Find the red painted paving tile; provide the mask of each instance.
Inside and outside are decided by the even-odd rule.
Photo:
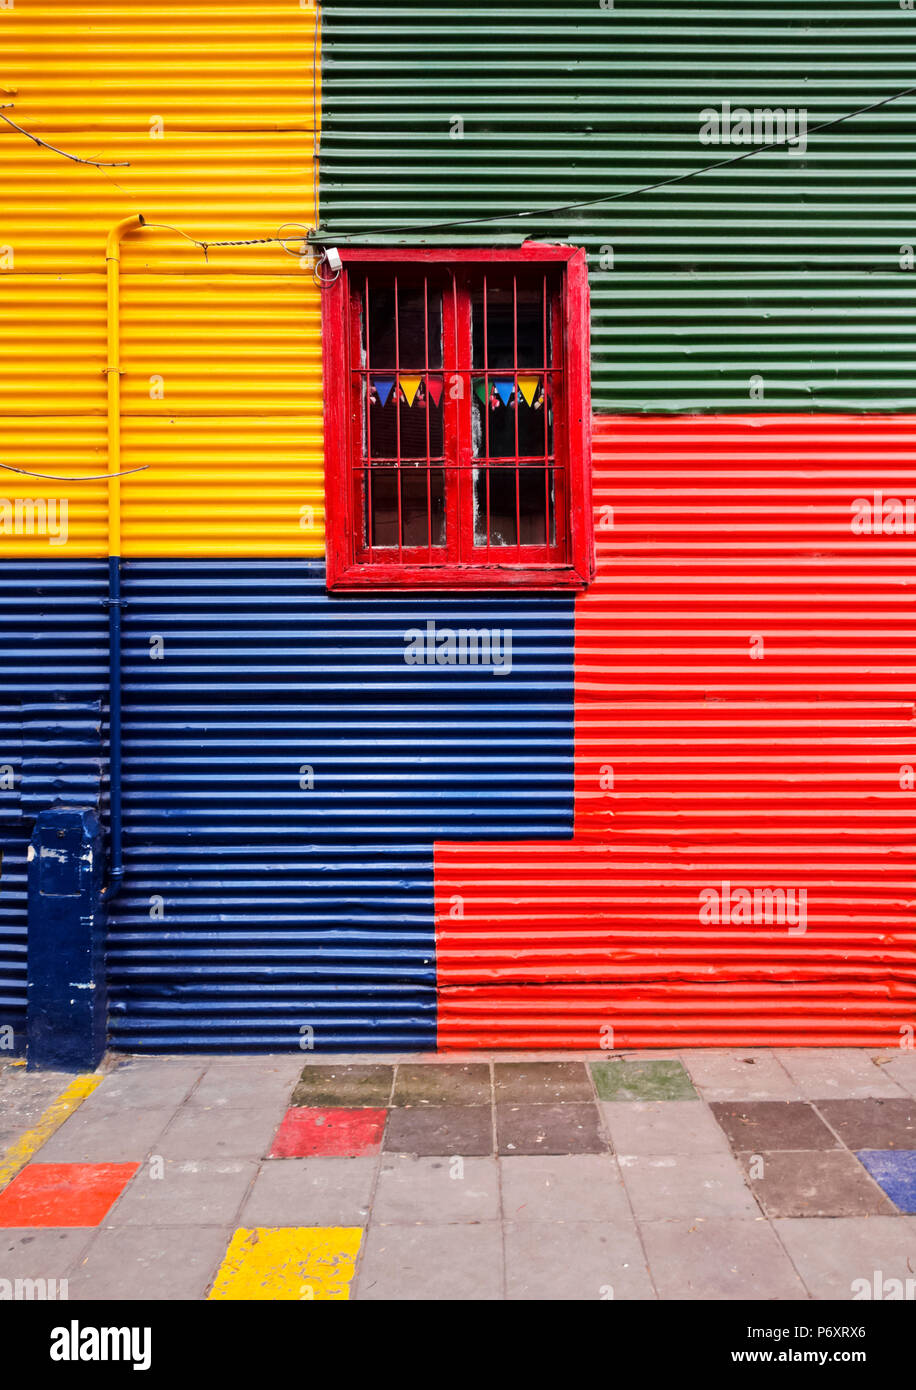
[[[31,1163],[18,1174],[0,1195],[0,1228],[31,1227],[93,1227],[99,1225],[139,1167],[140,1163],[96,1164],[53,1164]]]
[[[357,1157],[376,1153],[380,1149],[387,1113],[387,1109],[356,1109],[299,1107],[288,1110],[275,1135],[269,1158],[291,1158],[316,1156],[339,1157]]]

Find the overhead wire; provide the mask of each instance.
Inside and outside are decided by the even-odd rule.
[[[0,462],[0,468],[16,474],[54,481],[75,481],[106,480],[116,477],[121,477],[147,470],[151,465],[142,465],[117,472],[108,472],[96,475],[59,475],[47,474],[19,468]]]
[[[496,222],[506,222],[518,218],[546,217],[637,196],[730,166],[771,150],[789,148],[787,139],[755,147],[735,156],[638,187],[596,197],[544,208],[515,210],[477,217],[454,220],[351,231],[345,230],[312,235],[312,241],[346,241],[356,237],[363,238],[431,231],[447,230]],[[916,92],[916,87],[910,87],[827,122],[808,128],[808,136],[843,124],[855,118]]]
[[[96,160],[76,155],[56,147],[25,129],[6,115],[0,109],[0,119],[38,146],[49,150],[73,162],[88,165],[102,169],[116,167],[130,167],[128,161],[113,162]],[[15,103],[3,103],[5,107],[13,107]]]

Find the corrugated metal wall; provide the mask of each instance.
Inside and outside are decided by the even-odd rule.
[[[296,1048],[310,1026],[315,1048],[434,1047],[436,1034],[433,843],[437,838],[570,837],[573,823],[573,601],[567,596],[328,598],[320,562],[182,560],[124,562],[124,790],[126,879],[111,920],[108,950],[112,1044],[139,1050]],[[54,695],[73,713],[105,698],[107,650],[104,562],[5,563],[0,568],[7,639],[12,643],[6,687],[26,703]],[[20,1038],[25,998],[25,851],[32,822],[27,816],[0,827],[4,855],[0,922],[0,1023],[12,1022]],[[404,631],[431,620],[441,625],[512,628],[512,670],[407,665]],[[67,773],[74,781],[98,763],[84,760],[93,723],[72,713]],[[55,764],[44,763],[44,788],[53,800]],[[9,744],[19,737],[19,711],[6,720]],[[98,786],[82,785],[80,797],[96,800]]]
[[[606,8],[596,0],[512,0],[473,9],[408,0],[382,6],[353,0],[333,0],[324,6],[321,213],[330,233],[403,228],[379,240],[454,244],[548,236],[587,246],[590,258],[594,405],[600,411],[912,410],[916,405],[911,353],[916,307],[911,175],[916,149],[915,96],[809,139],[804,157],[777,151],[641,196],[555,216],[511,219],[513,210],[547,208],[645,186],[744,152],[744,147],[700,143],[706,107],[804,109],[809,128],[916,84],[913,14],[893,0],[782,0],[766,5],[712,6],[680,0],[628,0]],[[424,232],[423,224],[489,216],[491,224]]]
[[[130,1049],[297,1047],[305,1026],[313,1028],[315,1048],[428,1047],[436,1045],[436,972],[433,913],[433,841],[439,837],[569,837],[573,818],[572,599],[564,597],[327,597],[321,563],[181,561],[126,562],[124,717],[125,880],[109,939],[112,1041]],[[512,628],[512,669],[507,675],[467,666],[406,665],[404,631],[431,620],[439,625]]]
[[[0,848],[3,857],[0,884],[0,1025],[12,1025],[17,1052],[24,1050],[25,1035],[27,903],[26,852],[35,813],[57,800],[83,805],[98,805],[103,767],[99,747],[101,710],[107,676],[106,566],[100,562],[47,562],[3,560],[0,564],[0,622],[4,651],[0,764],[14,767],[13,796],[0,792]]]
[[[173,231],[150,230],[125,242],[122,285],[124,466],[151,465],[124,483],[126,884],[110,933],[114,1044],[137,1049],[296,1047],[309,1026],[317,1048],[433,1046],[469,1045],[597,1046],[679,1042],[893,1043],[914,1013],[912,755],[912,539],[850,536],[847,506],[854,495],[915,493],[913,419],[762,415],[787,410],[912,410],[909,170],[915,143],[912,98],[812,140],[805,158],[780,153],[589,212],[429,234],[438,243],[562,236],[591,252],[595,407],[643,414],[600,420],[595,443],[600,580],[576,605],[576,804],[572,800],[573,605],[563,598],[328,599],[323,588],[319,305],[309,269],[274,246],[213,249],[208,262]],[[400,226],[574,201],[672,176],[735,152],[699,142],[702,110],[723,103],[804,108],[812,126],[916,82],[910,14],[882,0],[711,10],[688,4],[514,1],[487,10],[326,4],[322,211],[332,231]],[[1,129],[0,314],[12,352],[0,388],[0,462],[52,473],[104,472],[104,240],[111,223],[135,211],[205,240],[259,238],[314,217],[314,7],[236,0],[139,7],[107,0],[89,13],[60,0],[3,13],[4,77],[15,120],[62,149],[131,166],[107,171],[74,164]],[[4,497],[68,497],[67,545],[39,536],[0,536],[0,579],[11,664],[0,719],[14,777],[0,894],[0,1007],[21,1033],[25,992],[25,849],[31,817],[49,793],[98,797],[97,735],[105,701],[105,514],[104,483],[49,484],[5,474]],[[403,629],[429,619],[516,627],[517,665],[509,677],[404,666]],[[807,931],[700,920],[699,894],[724,884],[807,892]],[[755,417],[664,420],[658,412],[752,410]]]
[[[282,223],[312,224],[315,217],[316,13],[314,4],[265,4],[260,0],[195,0],[187,5],[104,0],[90,10],[66,0],[39,0],[1,13],[5,113],[33,135],[81,158],[128,163],[128,167],[98,169],[40,147],[0,122],[0,323],[9,350],[0,385],[0,465],[54,475],[45,480],[0,471],[0,502],[51,498],[67,501],[67,527],[60,545],[36,526],[0,527],[0,626],[8,659],[4,681],[0,765],[13,764],[17,828],[9,805],[0,909],[0,1006],[21,1036],[25,990],[25,849],[33,816],[50,795],[98,799],[99,751],[94,745],[107,701],[106,569],[84,562],[107,553],[105,479],[58,483],[54,477],[105,473],[105,239],[112,225],[132,213],[169,226],[131,235],[123,244],[121,294],[123,467],[148,469],[122,482],[124,554],[142,556],[323,556],[320,306],[310,267],[275,244],[212,248],[207,259],[185,237],[214,241],[274,237]],[[56,704],[47,717],[22,705]]]
[[[616,1046],[768,1044],[897,1045],[916,1014],[914,644],[916,556],[911,535],[854,535],[851,503],[857,498],[916,496],[916,418],[784,417],[596,420],[594,453],[599,579],[576,603],[576,832],[571,845],[438,845],[436,867],[441,1046],[601,1047],[611,1026]],[[739,888],[805,890],[806,911],[743,922],[739,908],[704,921],[705,889],[725,895]],[[466,900],[463,920],[448,915],[454,894]]]
[[[320,311],[311,269],[277,245],[212,248],[207,259],[180,234],[209,241],[273,237],[283,222],[315,222],[314,6],[243,0],[196,0],[185,6],[106,0],[92,8],[44,1],[17,5],[2,15],[5,113],[38,137],[80,157],[128,163],[130,167],[99,169],[68,161],[0,123],[0,168],[4,189],[0,217],[0,332],[15,346],[0,380],[0,438],[4,465],[83,479],[105,472],[105,240],[111,225],[134,212],[181,230],[148,229],[125,239],[122,262],[123,468],[149,467],[123,480],[124,554],[146,556],[190,554],[323,556]],[[0,473],[3,497],[66,497],[69,532],[65,546],[51,549],[44,535],[0,535],[0,556],[80,557],[106,554],[105,481],[62,484]]]

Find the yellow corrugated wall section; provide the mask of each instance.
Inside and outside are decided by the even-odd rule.
[[[0,464],[35,472],[84,477],[106,472],[106,236],[113,223],[136,212],[207,242],[274,236],[282,223],[313,224],[316,218],[315,135],[318,60],[315,4],[292,0],[191,0],[187,3],[17,3],[0,11],[0,98],[7,116],[46,142],[84,158],[129,163],[127,168],[99,169],[67,160],[0,123],[0,317],[4,362],[0,378]],[[174,231],[147,228],[124,239],[121,264],[122,468],[149,467],[122,480],[123,554],[131,556],[321,556],[324,551],[320,307],[311,267],[278,245],[211,248],[208,258]],[[67,498],[67,544],[59,545],[0,510],[0,556],[99,557],[107,552],[105,481],[44,482],[0,469],[0,499]]]

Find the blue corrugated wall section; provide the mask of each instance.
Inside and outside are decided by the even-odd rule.
[[[27,897],[26,854],[34,814],[57,799],[73,804],[96,804],[101,773],[100,729],[107,671],[106,563],[102,561],[5,561],[0,562],[0,634],[4,655],[0,713],[0,765],[13,767],[13,784],[0,794],[0,849],[3,855],[0,876],[0,1025],[12,1026],[16,1053],[25,1049]]]
[[[573,599],[540,595],[328,597],[318,561],[181,560],[124,562],[124,794],[126,879],[109,927],[109,973],[112,1045],[132,1050],[283,1049],[311,1041],[316,1049],[432,1048],[436,1037],[433,844],[437,839],[564,838],[571,834],[573,811]],[[75,562],[28,566],[36,580],[19,641],[28,671],[27,698],[104,699],[104,568]],[[441,627],[512,629],[512,669],[406,664],[404,633],[430,621]],[[37,629],[62,634],[45,649],[41,672],[24,655]],[[24,994],[24,957],[12,955],[12,970]],[[71,756],[86,757],[76,738]]]
[[[19,1055],[25,1052],[26,984],[27,890],[26,856],[30,828],[24,821],[17,824],[0,825],[0,837],[2,853],[2,876],[0,880],[0,1026],[12,1028],[13,1052]]]

